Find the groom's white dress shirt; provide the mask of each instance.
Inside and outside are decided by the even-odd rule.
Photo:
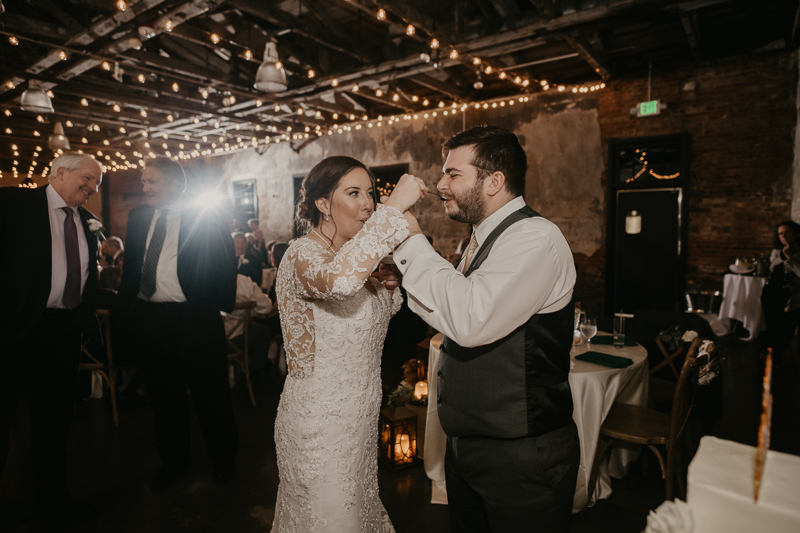
[[[409,296],[409,307],[430,325],[464,348],[489,344],[506,336],[535,314],[546,314],[560,310],[570,302],[576,278],[573,256],[568,243],[556,225],[541,217],[532,217],[516,222],[497,238],[487,258],[468,278],[438,254],[422,234],[411,237],[394,251],[394,260],[403,275],[402,284]],[[475,258],[492,231],[509,215],[525,206],[523,198],[518,196],[473,228],[479,246]]]

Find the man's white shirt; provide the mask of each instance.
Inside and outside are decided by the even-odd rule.
[[[541,217],[529,217],[515,223],[497,238],[487,258],[468,278],[437,253],[423,235],[414,235],[394,251],[394,260],[403,275],[402,284],[408,294],[410,308],[433,327],[461,346],[471,347],[489,344],[506,336],[534,315],[557,312],[571,301],[576,274],[572,253],[568,243],[556,225]],[[502,207],[473,229],[479,246],[473,260],[492,231],[511,214],[525,206],[523,198],[517,197]]]
[[[149,301],[161,303],[170,302],[185,302],[186,298],[180,284],[177,271],[177,263],[181,215],[181,211],[177,203],[168,207],[169,211],[167,215],[166,230],[166,237],[159,258],[156,271],[156,289]],[[148,232],[145,250],[149,251],[150,242],[157,222],[162,213],[162,209],[156,209]]]

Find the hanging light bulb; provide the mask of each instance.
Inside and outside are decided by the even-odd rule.
[[[506,79],[507,75],[505,72],[501,72],[499,75],[499,78],[502,79]]]
[[[352,88],[352,92],[357,92],[359,91],[359,87],[356,83]]]
[[[307,73],[308,77],[308,78],[312,79],[314,78],[316,74],[314,70],[313,69],[309,69]]]
[[[74,126],[72,122],[69,120],[68,119],[65,123],[66,126],[71,128],[72,127]]]
[[[386,19],[386,11],[382,8],[380,8],[377,13],[377,19],[382,21]]]
[[[173,83],[172,85],[172,89],[174,92],[178,92],[179,90],[179,85],[177,83]]]
[[[141,109],[143,110],[140,110],[140,115],[144,118],[148,117],[147,116],[147,113],[145,109]]]
[[[18,45],[19,45],[19,40],[14,36],[10,36],[9,39],[10,44],[15,46]]]
[[[425,98],[422,103],[423,106],[428,106],[429,104],[429,102],[427,98]]]
[[[263,104],[264,103],[260,100],[256,100],[256,107],[261,107]]]
[[[88,106],[89,104],[87,99],[86,98],[82,98],[80,102],[82,106]]]
[[[113,109],[116,112],[121,112],[121,108],[118,104],[114,104]]]
[[[409,36],[411,36],[415,34],[415,28],[413,25],[409,24],[406,29],[406,34]]]
[[[480,65],[481,63],[481,59],[477,57],[476,57],[474,58],[473,59],[473,65]]]
[[[120,133],[126,134],[124,133],[126,133],[126,129],[124,127],[120,127],[119,129]]]
[[[63,61],[64,61],[67,59],[67,55],[65,51],[61,50],[60,50],[58,54],[59,59]]]
[[[6,116],[11,116],[12,114],[10,110],[8,109],[4,110],[5,117]]]
[[[251,60],[253,57],[253,52],[248,49],[246,49],[244,53],[244,56],[247,60]]]
[[[219,43],[221,39],[220,38],[216,33],[212,33],[210,36],[210,39],[214,45]]]
[[[127,10],[127,5],[125,1],[123,0],[117,0],[116,5],[116,6],[118,10],[123,12]]]
[[[399,96],[396,92],[392,97],[392,100],[395,102],[399,101]]]
[[[333,87],[337,87],[339,84],[339,83],[338,79],[333,79],[331,82],[331,86]]]
[[[137,77],[137,80],[141,83],[145,83],[145,77],[143,74],[139,74]]]
[[[435,49],[439,48],[440,43],[439,42],[436,38],[433,38],[430,43],[430,47],[431,49]]]
[[[174,28],[172,21],[168,19],[165,23],[164,26],[164,27],[167,32],[171,32]]]
[[[458,54],[459,55],[457,50],[453,49],[449,55],[450,59],[452,59],[454,60],[458,58]]]

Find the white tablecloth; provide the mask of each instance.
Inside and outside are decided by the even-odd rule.
[[[739,320],[751,335],[747,340],[751,340],[757,337],[766,327],[765,321],[760,301],[761,293],[767,278],[754,276],[746,276],[735,274],[725,274],[724,279],[723,298],[718,315],[721,321],[727,318]]]
[[[581,459],[572,512],[579,512],[589,504],[587,486],[599,438],[600,427],[615,401],[645,406],[648,392],[648,370],[646,349],[638,346],[616,349],[609,345],[596,345],[592,350],[632,358],[633,364],[625,369],[614,369],[577,360],[569,378],[574,402],[574,416],[580,439]],[[439,422],[436,401],[428,401],[425,442],[425,470],[432,483],[432,503],[447,504],[444,462],[446,447],[446,437]],[[611,494],[610,476],[623,477],[629,465],[638,458],[638,446],[627,449],[615,448],[607,464],[600,466],[594,500],[606,498]],[[437,334],[430,343],[428,372],[429,398],[436,398],[438,361],[442,334]]]

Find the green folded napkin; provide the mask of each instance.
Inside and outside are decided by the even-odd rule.
[[[591,339],[591,344],[606,345],[613,345],[613,336],[609,335],[605,335],[603,336],[596,336]],[[624,340],[625,346],[635,346],[638,344],[628,336],[626,336]]]
[[[624,368],[634,363],[630,358],[617,356],[599,352],[589,351],[575,357],[575,359],[614,368]]]

